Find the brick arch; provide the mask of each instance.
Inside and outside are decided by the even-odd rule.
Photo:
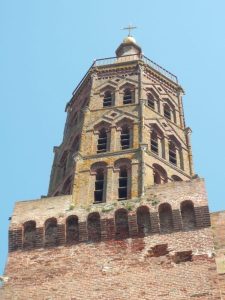
[[[129,229],[128,216],[128,212],[126,209],[122,208],[115,211],[115,233],[116,239],[124,239],[129,237]]]
[[[87,226],[88,236],[88,240],[93,242],[97,242],[101,240],[101,227],[100,214],[97,212],[92,212],[94,213],[90,213],[87,218]]]
[[[183,181],[181,177],[180,179],[180,177],[176,175],[172,175],[171,178],[172,180],[176,182],[177,181]]]
[[[33,220],[28,220],[30,221],[26,221],[23,225],[23,248],[27,249],[32,248],[34,248],[36,245],[36,222]]]
[[[54,246],[58,245],[58,228],[57,219],[55,218],[50,218],[46,220],[44,226],[44,242],[45,246]]]
[[[181,202],[180,206],[182,221],[183,226],[183,230],[187,231],[190,230],[194,229],[196,226],[196,218],[195,214],[194,205],[192,201],[190,200],[184,200],[186,201]]]
[[[150,233],[151,232],[151,228],[150,213],[148,206],[141,206],[137,208],[136,213],[137,217],[138,233],[142,235],[145,235]]]
[[[174,226],[173,221],[173,217],[172,208],[170,204],[168,203],[162,203],[161,205],[160,203],[158,210],[159,214],[160,230],[161,233],[169,233],[173,231]]]
[[[154,183],[156,184],[167,183],[168,179],[167,173],[165,169],[161,166],[158,164],[153,164],[153,169]]]
[[[78,217],[75,215],[70,215],[72,216],[68,216],[66,220],[66,242],[70,244],[75,243],[79,241],[79,226]]]

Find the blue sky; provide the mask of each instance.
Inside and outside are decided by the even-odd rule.
[[[224,190],[225,156],[225,142],[223,129],[225,128],[225,98],[223,92],[225,81],[225,20],[224,16],[225,2],[217,0],[162,1],[142,0],[105,1],[99,0],[87,1],[31,0],[0,0],[0,35],[1,39],[0,54],[0,92],[1,114],[0,120],[1,138],[1,171],[0,210],[0,275],[3,271],[7,255],[7,241],[8,219],[12,214],[14,201],[36,199],[47,193],[49,179],[53,155],[53,145],[60,145],[66,115],[64,111],[66,103],[70,98],[73,90],[95,58],[114,56],[114,52],[126,33],[119,29],[131,22],[139,27],[133,33],[145,55],[178,76],[179,80],[185,91],[184,103],[186,123],[193,131],[192,140],[195,168],[195,172],[206,179],[210,211],[225,210]]]

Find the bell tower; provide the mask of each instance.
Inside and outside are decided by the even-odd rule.
[[[143,197],[150,186],[169,182],[190,180],[194,176],[190,140],[190,128],[185,127],[185,123],[182,102],[183,89],[179,84],[176,76],[167,71],[143,55],[141,48],[130,34],[123,41],[116,50],[116,57],[96,60],[90,68],[73,93],[71,100],[66,104],[67,119],[64,132],[63,142],[59,147],[55,147],[55,157],[53,165],[49,189],[49,196],[72,194],[74,204],[81,204],[90,205],[94,203],[107,202]]]

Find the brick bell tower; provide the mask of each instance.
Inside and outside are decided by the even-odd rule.
[[[182,101],[183,90],[175,76],[143,55],[141,48],[130,33],[117,48],[115,57],[96,60],[79,83],[66,106],[67,117],[62,144],[54,148],[54,158],[49,187],[48,196],[35,200],[16,202],[9,229],[9,254],[3,286],[0,290],[0,299],[68,299],[73,300],[100,299],[127,300],[146,299],[185,300],[189,299],[208,300],[221,299],[217,277],[207,197],[203,180],[194,174],[190,139],[191,129],[185,125]]]

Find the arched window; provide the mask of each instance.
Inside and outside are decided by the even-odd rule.
[[[128,126],[127,125],[123,125],[122,127],[120,139],[121,146],[122,150],[127,149],[131,148],[130,147],[130,130]]]
[[[104,95],[103,102],[103,107],[113,106],[112,105],[112,95],[111,91],[106,91]]]
[[[166,203],[159,205],[159,213],[160,227],[160,231],[163,233],[168,233],[172,231],[173,229],[173,222],[172,209],[170,205],[171,204]]]
[[[137,209],[137,218],[138,232],[141,234],[146,234],[150,233],[151,229],[150,217],[150,213],[148,207],[144,206],[142,206]]]
[[[28,221],[23,224],[23,247],[26,248],[31,248],[35,247],[36,243],[36,222],[34,221]]]
[[[74,243],[79,241],[79,230],[78,217],[76,216],[69,216],[66,220],[66,242],[69,243]]]
[[[195,216],[194,207],[193,203],[190,201],[183,201],[181,204],[181,212],[183,227],[183,229],[187,231],[195,228],[196,226],[196,220]]]
[[[172,175],[171,177],[173,181],[182,181],[182,180],[179,176],[175,175]]]
[[[119,182],[118,193],[118,197],[120,200],[127,199],[128,197],[128,175],[127,168],[126,166],[122,166],[120,167],[119,176]]]
[[[99,132],[98,138],[97,153],[102,153],[107,151],[107,133],[105,128],[102,128]]]
[[[116,238],[119,239],[123,239],[129,237],[129,230],[128,219],[128,215],[127,210],[123,209],[120,209],[115,212],[115,218],[116,234]]]
[[[99,213],[92,213],[88,215],[87,223],[88,235],[88,240],[91,241],[96,242],[101,240],[101,230],[100,217]]]
[[[51,218],[51,219],[46,220],[45,225],[45,246],[56,246],[58,243],[57,220],[55,218]]]
[[[132,103],[132,93],[130,89],[125,89],[123,99],[123,104],[128,104]]]
[[[151,151],[157,154],[158,154],[159,151],[158,146],[158,136],[156,131],[154,129],[151,133]]]
[[[104,179],[105,181],[104,169],[102,168],[96,170],[95,189],[94,194],[94,202],[96,203],[103,202],[104,198],[104,186],[105,184]]]
[[[169,160],[172,164],[177,165],[177,161],[176,148],[175,144],[171,141],[169,144]]]
[[[171,120],[172,115],[171,117],[172,113],[171,115],[171,110],[170,106],[166,103],[164,106],[164,116],[169,120]]]
[[[148,94],[147,97],[147,102],[148,106],[154,110],[155,108],[155,100],[152,94]]]
[[[154,183],[157,184],[166,183],[168,180],[167,174],[164,168],[157,164],[153,164],[153,169]]]

